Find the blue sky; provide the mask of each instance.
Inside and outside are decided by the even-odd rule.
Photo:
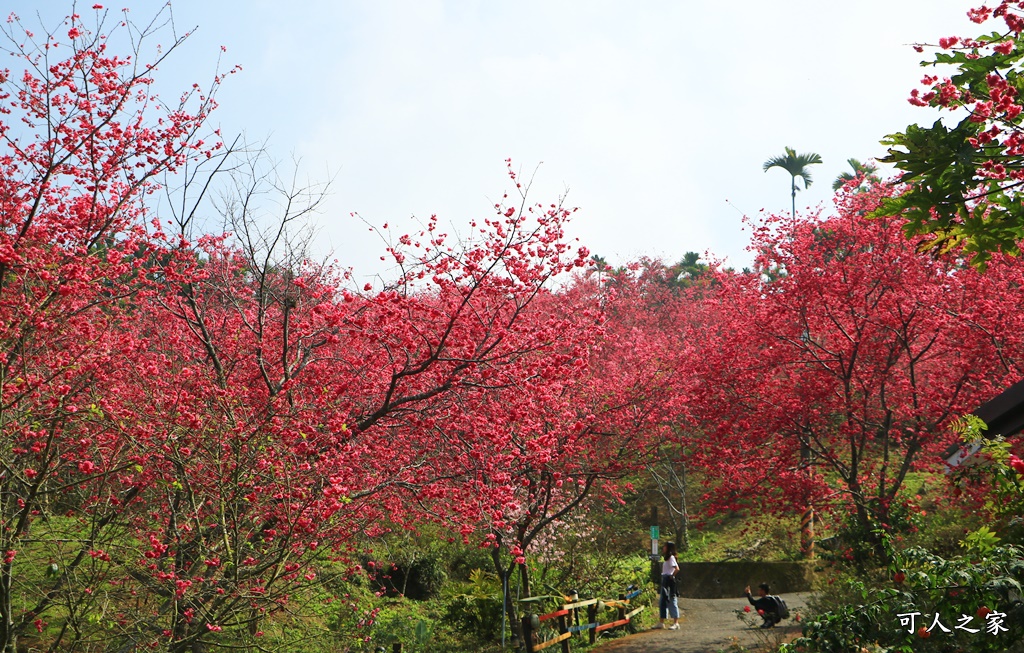
[[[861,0],[850,2],[736,0],[726,3],[681,1],[609,2],[603,0],[492,2],[464,0],[352,1],[178,0],[171,5],[177,30],[199,29],[161,69],[161,88],[169,94],[210,77],[223,44],[223,67],[241,63],[243,71],[225,82],[216,118],[228,135],[243,131],[251,141],[267,140],[271,154],[286,164],[300,159],[301,174],[317,181],[334,180],[318,221],[317,251],[354,270],[357,279],[390,274],[378,259],[382,246],[350,212],[400,233],[435,212],[453,233],[466,233],[469,219],[489,216],[490,208],[507,188],[503,161],[509,157],[528,176],[539,165],[530,197],[546,205],[567,192],[566,203],[580,208],[571,230],[589,249],[618,264],[643,255],[675,260],[687,251],[709,251],[738,268],[750,263],[741,215],[789,211],[789,177],[782,170],[762,171],[762,162],[788,147],[821,153],[825,164],[813,167],[814,185],[797,196],[798,206],[831,207],[831,183],[850,157],[866,159],[884,154],[878,140],[912,122],[930,122],[935,116],[905,102],[922,73],[910,43],[979,31],[964,16],[970,4],[949,0]],[[54,25],[69,12],[72,3],[56,0],[6,2],[29,25]],[[99,1],[112,9],[129,7],[136,22],[150,17],[162,3],[142,0]],[[78,3],[78,12],[88,15],[92,2]]]

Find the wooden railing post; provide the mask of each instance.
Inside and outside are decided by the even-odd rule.
[[[593,604],[587,607],[588,623],[596,623],[597,619],[597,614],[598,608],[597,604]],[[589,644],[596,644],[596,628],[589,628]]]
[[[579,613],[579,608],[573,608],[570,615],[569,624],[576,627],[580,626]],[[570,594],[569,599],[570,603],[575,603],[579,601],[579,595],[577,590],[570,590]]]
[[[523,615],[520,630],[524,639],[524,650],[528,653],[535,653],[561,643],[561,653],[570,653],[572,636],[583,630],[588,630],[590,644],[596,644],[597,633],[629,624],[634,615],[644,610],[646,606],[637,607],[630,610],[632,599],[640,595],[643,591],[630,584],[626,593],[619,593],[617,600],[607,602],[597,598],[580,601],[577,592],[572,592],[569,598],[577,599],[569,603],[563,603],[556,609],[544,614],[536,614],[528,613]],[[614,619],[605,619],[605,623],[599,623],[599,615],[608,607],[615,607],[617,615]],[[550,637],[547,630],[541,630],[541,624],[546,621],[551,621],[558,634]],[[587,606],[587,623],[581,624],[580,610]]]
[[[532,614],[526,613],[522,619],[522,628],[525,650],[526,653],[534,653],[533,642],[533,633]]]
[[[559,631],[560,634],[564,634],[568,632],[567,615],[562,615],[558,617]],[[562,653],[570,653],[569,637],[560,641]]]

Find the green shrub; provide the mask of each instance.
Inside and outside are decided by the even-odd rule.
[[[1024,651],[1024,547],[1009,542],[1019,542],[1017,522],[1024,493],[1024,462],[1009,453],[1004,444],[997,442],[987,449],[980,472],[989,474],[992,483],[990,491],[997,532],[986,526],[976,529],[961,540],[958,554],[944,556],[920,547],[897,548],[892,538],[882,529],[872,533],[889,563],[884,567],[869,568],[865,578],[844,580],[840,589],[826,593],[842,600],[819,606],[827,609],[804,623],[803,636],[783,649],[812,653],[844,653],[848,651],[932,651],[972,653]]]
[[[458,584],[445,602],[445,619],[455,631],[484,642],[490,642],[500,638],[503,607],[501,584],[496,575],[477,569],[471,572],[469,582]]]

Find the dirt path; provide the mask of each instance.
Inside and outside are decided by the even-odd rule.
[[[611,641],[594,649],[592,653],[717,653],[725,650],[734,642],[748,648],[755,646],[767,636],[773,639],[796,635],[800,632],[799,624],[791,618],[775,629],[765,630],[750,627],[736,616],[735,610],[743,608],[747,603],[744,597],[724,599],[679,599],[681,617],[679,631],[657,629],[639,633]],[[804,609],[808,593],[783,594],[792,615]]]

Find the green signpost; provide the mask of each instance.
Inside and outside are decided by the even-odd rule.
[[[659,546],[658,542],[660,535],[660,529],[658,523],[658,515],[656,506],[651,508],[650,522],[651,552],[649,557],[651,566],[650,573],[651,581],[657,586],[660,582],[661,563],[659,563],[660,557],[658,554]]]

